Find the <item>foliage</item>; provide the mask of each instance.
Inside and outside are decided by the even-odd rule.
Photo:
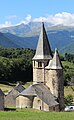
[[[73,99],[74,102],[74,86],[65,86],[64,89],[64,96],[67,97],[68,95],[72,95]]]
[[[70,61],[68,62],[73,62],[74,64],[74,55],[72,54],[65,53],[65,60]]]
[[[24,82],[28,81],[32,81],[33,74],[32,71],[32,59],[35,53],[35,50],[30,49],[16,48],[6,48],[0,47],[0,82],[7,82],[16,83],[16,81],[20,81]],[[74,75],[74,63],[73,65],[74,56],[69,54],[69,55],[66,53],[64,58],[62,55],[60,56],[63,64],[64,70],[64,85],[68,85],[68,84],[71,80],[71,79]]]
[[[66,61],[62,61],[63,66],[64,70],[64,84],[65,86],[69,85],[70,82],[72,77],[74,76],[74,64],[72,62]]]
[[[65,106],[67,106],[72,105],[73,99],[72,95],[69,95],[64,98]]]
[[[16,48],[18,49],[8,48],[10,49],[4,48],[0,48],[0,56],[1,54],[0,61],[0,82],[7,82],[5,81],[9,82],[16,83],[16,81],[20,81],[24,82],[28,81],[32,81],[32,59],[34,55],[34,50],[26,49],[20,49]]]

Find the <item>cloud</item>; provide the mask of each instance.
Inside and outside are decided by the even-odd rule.
[[[5,18],[9,20],[16,19],[19,17],[15,15],[10,15],[12,16],[8,16]]]
[[[41,21],[47,22],[47,18],[45,17],[38,17],[40,18],[36,18],[31,21],[36,22],[43,22]]]
[[[0,24],[0,28],[8,27],[12,26],[11,22],[7,21],[6,20],[4,24]]]
[[[74,14],[69,13],[65,12],[61,12],[63,13],[56,13],[58,14],[44,16],[42,17],[43,16],[36,18],[32,18],[32,16],[31,15],[27,15],[27,17],[26,17],[22,20],[20,20],[22,21],[16,24],[15,25],[20,25],[21,23],[28,24],[30,22],[43,22],[41,21],[47,22],[53,25],[57,25],[61,24],[67,26],[74,26]],[[13,16],[8,16],[8,18],[6,19],[8,19],[4,24],[0,24],[0,28],[14,26],[14,25],[15,24],[11,24],[14,22],[12,21],[16,19],[14,18],[19,18],[15,15],[11,15]]]
[[[31,20],[32,16],[31,18],[31,15],[27,15],[27,16],[23,21],[22,19],[21,23],[28,24]]]
[[[61,12],[63,13],[58,13],[54,15],[49,15],[45,17],[41,17],[33,19],[33,22],[41,22],[43,19],[44,22],[48,22],[54,25],[62,24],[65,25],[69,26],[70,24],[70,26],[74,25],[74,14],[69,13],[65,12]]]
[[[6,19],[5,23],[0,24],[0,28],[8,27],[13,26],[12,22],[15,21],[16,17],[17,18],[19,17],[15,15],[10,15],[12,16],[7,16]]]

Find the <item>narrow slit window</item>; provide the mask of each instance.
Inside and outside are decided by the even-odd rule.
[[[35,60],[34,62],[34,67],[35,65]]]

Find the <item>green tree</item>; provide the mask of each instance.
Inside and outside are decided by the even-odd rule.
[[[71,95],[69,95],[65,97],[64,100],[65,106],[73,105],[72,104],[73,100],[73,96]]]

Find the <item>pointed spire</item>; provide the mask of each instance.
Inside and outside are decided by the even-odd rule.
[[[43,21],[42,23],[41,32],[39,38],[37,47],[35,56],[34,56],[33,60],[37,60],[35,59],[39,60],[37,59],[44,59],[42,60],[47,59],[49,60],[52,59],[52,54],[51,50],[47,36],[46,32]]]
[[[62,64],[60,60],[59,54],[57,49],[56,47],[54,55],[52,60],[50,60],[49,65],[45,68],[50,69],[63,69],[62,66]]]

